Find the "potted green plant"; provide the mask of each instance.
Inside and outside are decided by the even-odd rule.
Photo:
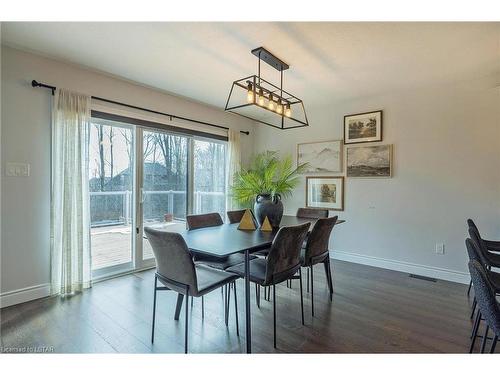
[[[288,156],[280,158],[278,152],[272,151],[267,151],[256,155],[248,169],[243,169],[235,175],[232,187],[232,193],[233,197],[237,202],[245,207],[249,207],[253,203],[255,216],[261,226],[266,216],[273,227],[279,227],[283,214],[283,206],[282,199],[290,196],[300,180],[299,175],[307,168],[307,163],[302,164],[297,166],[297,168],[293,168],[292,158]]]

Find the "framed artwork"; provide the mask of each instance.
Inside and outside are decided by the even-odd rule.
[[[344,144],[353,144],[358,143],[382,141],[382,110],[377,111],[355,114],[344,116]]]
[[[346,177],[363,177],[367,178],[380,177],[392,177],[392,159],[393,149],[392,145],[378,145],[374,146],[368,146],[348,147],[346,153]]]
[[[326,177],[307,176],[306,179],[306,207],[315,208],[325,208],[331,210],[344,211],[344,176]]]
[[[297,144],[297,165],[304,163],[308,163],[308,167],[305,173],[311,173],[318,172],[325,173],[334,172],[342,172],[342,149],[343,145],[341,140],[330,140],[332,141],[327,141],[304,143]]]

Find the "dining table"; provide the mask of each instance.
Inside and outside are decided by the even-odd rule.
[[[238,223],[207,227],[194,230],[188,230],[185,223],[180,222],[174,223],[171,222],[152,225],[155,229],[178,233],[182,235],[190,251],[209,255],[213,257],[217,257],[224,258],[232,254],[240,253],[244,253],[245,276],[244,280],[245,284],[245,298],[246,352],[250,354],[252,350],[251,341],[251,314],[250,291],[250,280],[249,276],[250,266],[250,257],[252,253],[270,247],[274,238],[278,232],[277,228],[272,231],[263,231],[259,229],[253,230],[238,230]],[[307,218],[288,215],[284,215],[280,223],[280,227],[298,225],[309,222],[311,225],[308,231],[311,231],[318,219],[314,218]],[[338,219],[336,225],[346,221]]]

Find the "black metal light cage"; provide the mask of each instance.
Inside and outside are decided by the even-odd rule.
[[[283,62],[262,47],[252,50],[251,52],[259,58],[258,75],[253,75],[237,80],[232,83],[231,89],[226,103],[225,110],[281,130],[305,127],[309,125],[303,101],[283,89],[283,70],[288,69],[288,65]],[[280,88],[260,76],[260,63],[261,59],[265,61],[274,68],[280,72]],[[241,112],[243,108],[257,107],[274,115],[280,117],[279,123],[274,124],[264,119],[256,118]],[[258,104],[258,97],[261,91],[265,98],[273,97],[282,107],[282,113],[280,114],[264,105]],[[230,102],[234,95],[235,90],[243,90],[245,99],[250,91],[252,94],[252,99],[250,102],[246,99],[244,103],[238,102],[234,105]],[[288,105],[291,111],[291,116],[285,116],[285,106]],[[288,120],[294,124],[293,126],[286,126]],[[301,119],[293,115],[298,113],[302,114]]]

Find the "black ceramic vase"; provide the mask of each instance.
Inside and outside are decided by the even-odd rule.
[[[267,216],[269,220],[272,227],[275,228],[279,227],[283,214],[283,205],[279,194],[272,196],[269,194],[259,194],[256,198],[254,205],[254,212],[259,225],[262,225],[266,216]]]

